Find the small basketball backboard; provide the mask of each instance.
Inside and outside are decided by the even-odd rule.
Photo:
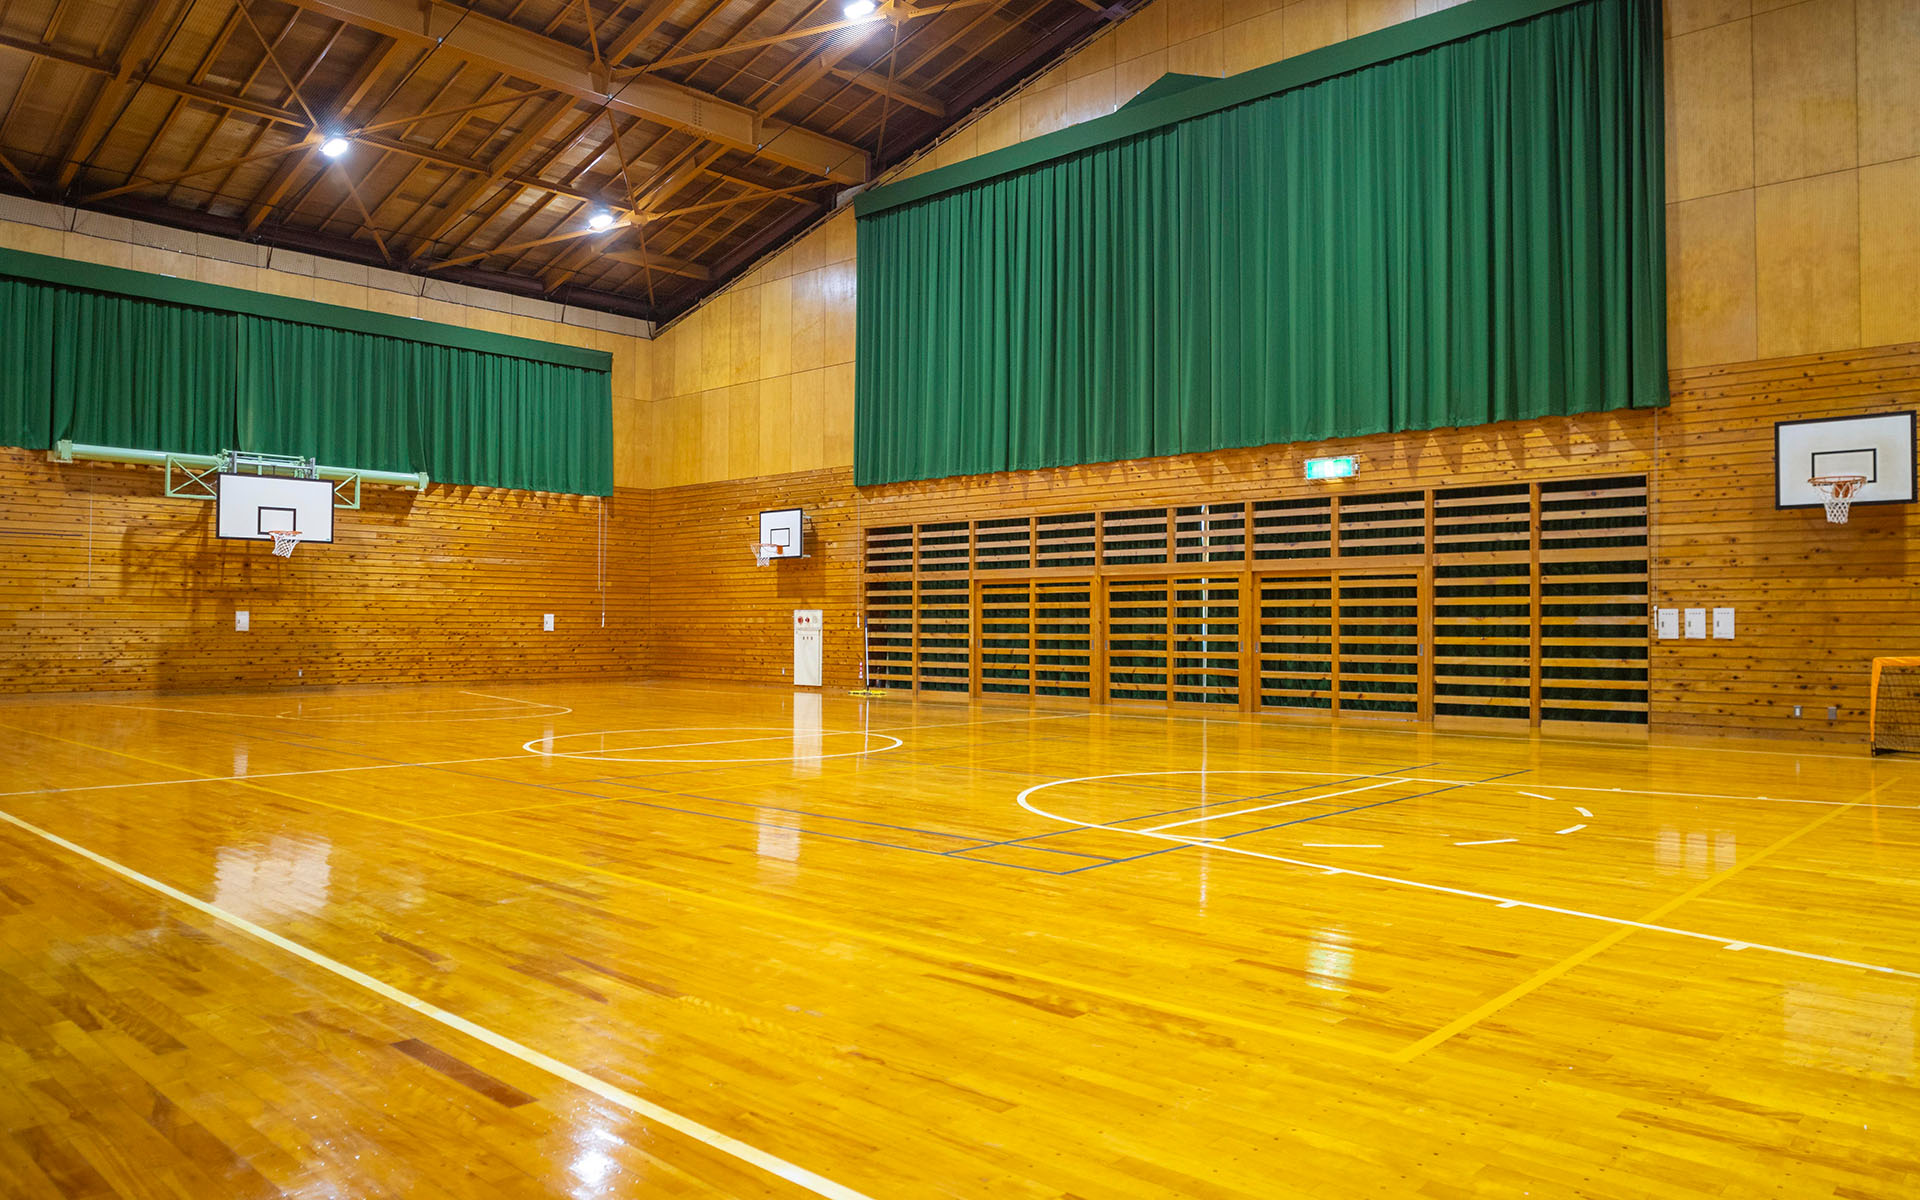
[[[1916,499],[1916,413],[1908,411],[1837,418],[1776,422],[1776,508],[1823,507],[1826,497],[1808,481],[1814,478],[1857,475],[1865,479],[1852,501],[1852,505],[1910,503]]]
[[[793,558],[804,557],[803,533],[804,518],[802,509],[796,509],[763,510],[760,514],[760,543],[764,546],[780,546],[778,553],[769,553],[768,558]]]
[[[334,486],[330,480],[230,473],[221,473],[218,478],[216,533],[222,539],[273,541],[273,531],[299,531],[302,542],[332,543]]]

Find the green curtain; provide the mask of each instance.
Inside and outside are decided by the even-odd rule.
[[[417,391],[412,413],[413,439],[424,450],[420,464],[437,480],[453,483],[606,495],[612,488],[610,380],[606,373],[442,346],[418,346]]]
[[[16,280],[0,278],[0,445],[42,448],[52,445],[50,400],[53,390],[54,329],[56,318],[56,294],[53,290]]]
[[[254,452],[312,456],[322,463],[401,472],[421,471],[411,438],[410,409],[417,391],[414,364],[419,348],[412,342],[243,315],[239,323],[242,405],[239,444]]]
[[[878,198],[859,222],[856,482],[870,484],[1666,404],[1660,12],[1651,0],[1589,0],[896,206]]]
[[[211,454],[235,446],[235,315],[91,292],[62,290],[57,292],[51,425],[53,438],[89,444]]]
[[[608,371],[450,345],[0,277],[0,443],[42,450],[57,441],[200,454],[232,449],[313,457],[328,465],[403,472],[426,471],[436,482],[603,495],[612,491],[611,385]]]

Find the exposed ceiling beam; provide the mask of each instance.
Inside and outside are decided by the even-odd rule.
[[[608,43],[604,50],[606,62],[616,66],[665,23],[666,19],[681,4],[683,0],[652,0],[637,18],[619,35]]]
[[[243,113],[299,131],[304,136],[311,127],[302,115],[268,103],[182,81],[150,76],[145,85],[229,111]],[[376,133],[357,136],[355,140],[373,147],[474,174],[485,175],[491,171],[490,164]],[[28,55],[103,74],[112,74],[114,67],[106,62],[0,34],[0,49],[12,49]],[[536,191],[587,202],[598,202],[598,197],[585,191],[522,173],[509,173],[504,179]]]
[[[794,28],[781,33],[753,39],[732,40],[705,50],[669,55],[649,64],[620,73],[621,76],[650,72],[712,58],[861,27],[878,25],[877,17],[868,16],[827,22],[817,25]],[[920,9],[903,4],[883,6],[881,11],[887,20],[900,24],[920,18],[939,16],[954,10],[984,4],[1000,4],[1004,0],[943,0]]]
[[[439,238],[460,221],[471,215],[472,206],[504,181],[529,150],[561,119],[574,108],[575,102],[571,95],[553,98],[535,113],[529,121],[492,160],[486,173],[472,178],[447,200],[432,224],[418,234],[420,240],[408,257],[416,261],[429,252]]]
[[[871,71],[852,70],[834,67],[827,72],[829,76],[855,85],[941,118],[946,117],[946,108],[938,99],[924,92]]]
[[[633,250],[619,250],[606,253],[604,257],[624,264],[682,276],[700,281],[712,279],[708,269],[700,265],[664,256],[648,254]]]
[[[36,190],[29,180],[5,154],[0,153],[0,168],[4,168],[29,194],[35,194]]]
[[[115,72],[97,91],[80,126],[62,154],[63,162],[56,178],[56,188],[62,191],[69,187],[87,158],[98,146],[113,119],[119,114],[124,102],[139,85],[132,77],[149,66],[150,58],[174,8],[172,4],[151,3],[145,6],[121,54]]]
[[[311,163],[311,155],[291,156],[282,162],[264,186],[256,192],[244,216],[244,224],[248,233],[253,233],[278,206]],[[380,53],[363,61],[344,94],[335,101],[339,115],[346,118],[358,107],[396,52],[397,44],[389,43]]]
[[[868,174],[867,154],[861,148],[799,128],[763,119],[756,111],[699,90],[657,79],[636,78],[615,86],[587,52],[514,24],[438,0],[289,0],[298,7],[419,45],[438,46],[440,53],[483,64],[514,77],[596,104],[603,103],[623,114],[666,125],[844,183],[864,183]]]
[[[559,232],[517,242],[502,244],[430,265],[425,269],[434,272],[478,262],[491,257],[520,253],[535,248],[585,238],[605,239],[612,236],[613,230],[596,230],[583,226],[577,226]]]

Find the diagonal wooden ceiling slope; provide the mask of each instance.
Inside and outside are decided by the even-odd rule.
[[[831,207],[841,192],[919,149],[983,101],[1010,89],[1103,22],[1123,16],[1138,0],[887,0],[872,17],[849,18],[839,0],[8,0],[0,6],[0,190],[658,321],[676,316]],[[346,153],[330,159],[321,146],[338,135]]]

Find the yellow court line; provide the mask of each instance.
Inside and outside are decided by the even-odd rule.
[[[250,780],[210,777],[208,781],[234,784],[298,802],[421,831],[670,894],[689,900],[786,922],[838,936],[859,940],[933,963],[962,963],[990,973],[1014,976],[1061,989],[1099,997],[1130,1006],[1210,1024],[1225,1025],[1375,1059],[1392,1060],[1393,1052],[1241,1017],[1204,1010],[1162,999],[1143,997],[1097,984],[1039,972],[1023,965],[997,961],[904,938],[762,906],[447,829],[419,821],[382,814],[277,789]],[[188,769],[128,752],[0,722],[0,726],[46,739],[117,755],[175,773]]]
[[[1632,927],[1620,927],[1458,1018],[1388,1057],[1404,1063],[1439,1045],[1617,944],[1638,930]],[[1837,807],[1744,860],[1671,899],[1637,919],[1650,924],[1854,808],[1863,804],[1892,781],[1876,785],[1843,807]]]

